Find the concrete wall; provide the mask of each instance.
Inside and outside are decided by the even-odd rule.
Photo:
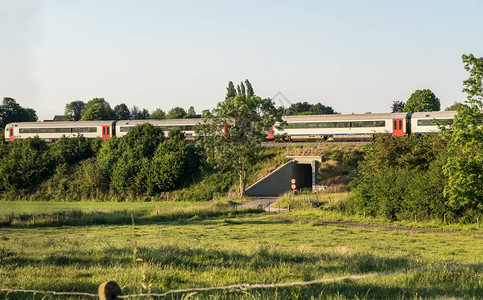
[[[248,196],[278,196],[292,189],[290,179],[295,178],[297,189],[302,188],[312,188],[312,168],[310,164],[298,164],[296,161],[292,160],[282,166],[270,174],[246,189],[245,194]]]

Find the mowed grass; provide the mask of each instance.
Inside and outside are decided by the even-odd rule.
[[[468,233],[448,234],[386,230],[381,228],[363,228],[284,220],[277,215],[269,215],[234,209],[221,204],[214,205],[207,203],[177,206],[172,203],[160,203],[171,207],[160,211],[158,206],[139,209],[128,206],[135,211],[148,211],[137,219],[135,227],[126,222],[112,225],[78,222],[71,226],[58,226],[48,222],[38,226],[21,223],[0,227],[0,288],[87,292],[95,294],[100,283],[113,279],[121,285],[124,295],[144,292],[158,293],[180,288],[221,286],[242,283],[282,283],[378,272],[393,272],[425,268],[437,268],[447,265],[478,264],[483,260],[483,237]],[[252,290],[235,292],[222,291],[198,292],[191,299],[310,299],[396,298],[401,299],[454,297],[479,298],[483,293],[482,266],[455,270],[439,270],[428,272],[419,272],[304,286]],[[10,299],[41,299],[44,295],[2,292],[0,296]],[[185,294],[174,294],[167,298],[182,299]],[[123,213],[115,207],[112,214]],[[83,209],[92,204],[82,204]],[[49,214],[57,213],[54,208]],[[48,295],[45,299],[56,298]]]

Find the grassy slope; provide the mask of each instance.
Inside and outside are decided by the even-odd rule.
[[[226,211],[219,215],[209,216],[196,213],[189,218],[161,222],[156,216],[136,224],[134,245],[131,225],[67,226],[30,226],[0,227],[0,287],[46,290],[95,292],[99,283],[108,280],[116,280],[123,287],[124,293],[157,292],[180,288],[225,285],[239,283],[261,283],[286,282],[335,277],[343,275],[404,270],[458,264],[479,263],[483,254],[482,237],[474,235],[392,231],[379,228],[350,228],[339,226],[280,220],[278,215],[253,214],[241,215]],[[423,297],[476,297],[483,292],[483,280],[480,267],[479,273],[472,269],[408,274],[316,285],[302,288],[281,288],[277,290],[259,290],[236,294],[210,293],[215,299],[231,297],[249,299],[253,297],[286,299],[295,298],[305,299],[311,296],[323,298],[351,299],[355,297],[384,298],[413,298],[416,294]],[[133,263],[133,254],[142,261]],[[200,294],[200,298],[207,298],[209,294]],[[200,209],[197,203],[193,209]],[[167,209],[160,214],[168,214]]]

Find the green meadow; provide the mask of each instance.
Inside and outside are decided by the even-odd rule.
[[[280,215],[236,208],[226,202],[183,203],[167,202],[125,203],[38,203],[0,202],[2,217],[12,217],[0,227],[0,289],[24,289],[96,293],[100,283],[111,279],[119,283],[125,295],[144,293],[161,293],[175,289],[221,286],[244,283],[251,284],[285,283],[364,274],[390,272],[384,276],[291,287],[170,294],[167,299],[411,299],[454,298],[479,299],[483,293],[483,237],[470,231],[449,234],[356,227],[310,222],[309,213],[320,209],[304,209]],[[58,296],[12,292],[0,292],[0,299],[66,299],[66,296]],[[33,212],[44,216],[34,225],[27,215]],[[446,266],[481,264],[457,269],[441,269]],[[57,225],[56,216],[62,212],[67,219]],[[434,270],[392,274],[389,273],[422,269]],[[71,299],[83,299],[72,295]]]

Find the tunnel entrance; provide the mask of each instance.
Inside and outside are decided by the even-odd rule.
[[[278,196],[286,192],[291,190],[291,179],[296,179],[296,190],[300,190],[307,189],[312,190],[316,184],[317,164],[322,161],[322,153],[321,149],[301,149],[297,148],[295,149],[287,149],[287,158],[291,158],[291,160],[274,171],[251,186],[246,189],[245,194],[248,196]]]
[[[316,173],[317,161],[299,163],[297,160],[291,160],[254,184],[245,190],[245,195],[250,196],[278,196],[286,192],[291,190],[291,179],[296,179],[296,190],[309,190],[311,191],[316,183]]]
[[[312,166],[309,164],[295,164],[293,167],[293,176],[292,178],[296,179],[296,189],[299,190],[312,190]],[[290,182],[290,178],[289,181],[287,182]]]

